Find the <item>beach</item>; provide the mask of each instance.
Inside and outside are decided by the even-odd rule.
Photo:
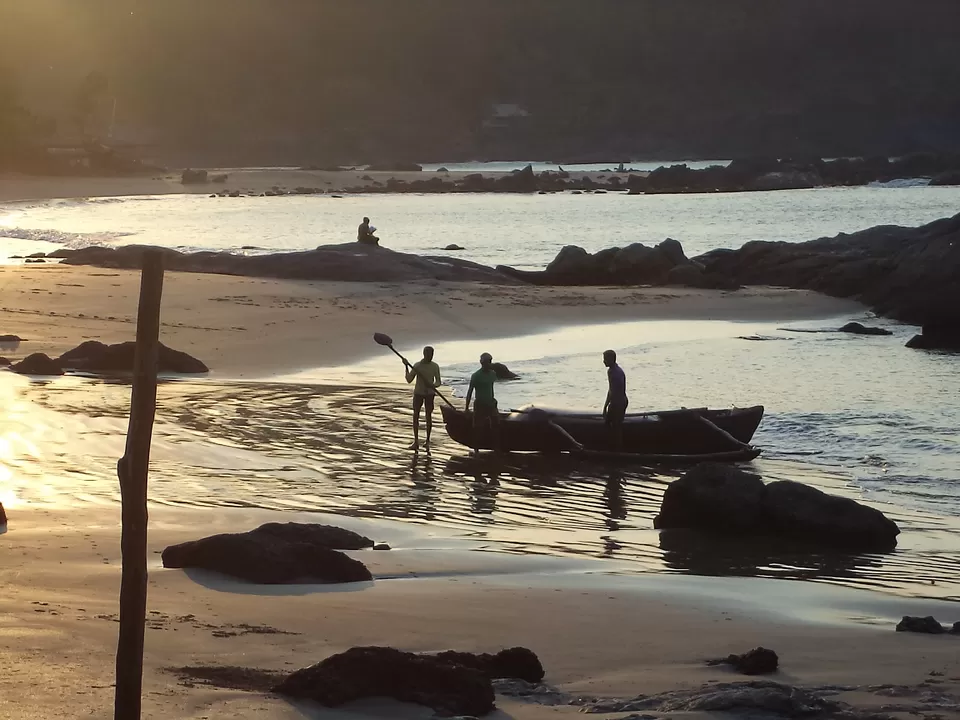
[[[960,554],[952,512],[951,463],[917,465],[918,455],[949,459],[954,426],[942,403],[953,376],[949,359],[908,354],[902,344],[913,328],[872,318],[855,302],[785,288],[751,287],[735,291],[656,287],[541,287],[470,282],[320,282],[168,272],[165,277],[160,340],[209,364],[209,378],[167,378],[161,383],[150,480],[149,590],[144,682],[144,718],[429,718],[430,710],[373,699],[333,710],[293,703],[258,690],[210,686],[184,666],[229,666],[285,673],[357,645],[387,645],[410,651],[490,651],[521,644],[537,652],[546,670],[545,682],[570,697],[624,698],[752,679],[705,661],[762,646],[779,653],[781,670],[765,679],[817,690],[865,710],[930,719],[960,717],[960,655],[957,637],[893,632],[901,615],[933,615],[946,624],[959,620]],[[371,338],[386,331],[412,360],[426,343],[437,345],[450,397],[461,398],[478,353],[489,346],[523,378],[496,391],[506,407],[535,398],[593,404],[602,398],[604,380],[598,354],[609,345],[624,349],[635,406],[768,403],[765,455],[750,467],[768,479],[796,479],[884,510],[903,530],[895,553],[787,553],[768,548],[671,546],[651,526],[664,491],[679,469],[616,469],[538,458],[472,459],[442,434],[431,454],[409,452],[409,391],[399,377],[400,362]],[[29,379],[0,370],[0,496],[10,520],[0,539],[3,634],[0,662],[7,679],[0,703],[5,718],[111,717],[120,571],[120,509],[114,464],[123,451],[130,389],[123,378]],[[0,265],[0,331],[23,339],[0,346],[0,354],[14,362],[35,351],[56,356],[86,340],[125,342],[135,337],[139,272],[40,263]],[[375,582],[336,586],[252,586],[208,573],[161,568],[159,552],[169,545],[220,532],[245,531],[267,521],[323,522],[353,529],[392,546],[392,551],[351,551],[371,569]],[[170,179],[139,182],[38,180],[0,187],[0,199],[182,193]],[[536,720],[579,715],[578,704],[549,705],[501,695],[497,717]],[[853,318],[891,327],[890,339],[791,333],[791,329],[832,329]],[[679,710],[654,714],[655,718],[717,715]],[[895,423],[902,447],[882,429]]]

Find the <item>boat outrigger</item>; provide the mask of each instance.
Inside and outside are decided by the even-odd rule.
[[[749,444],[763,417],[764,406],[715,410],[705,408],[685,409],[627,414],[622,425],[622,451],[614,451],[610,433],[601,414],[551,410],[529,406],[500,414],[499,431],[499,449],[508,452],[574,453],[589,457],[657,462],[744,461],[757,457],[761,450]],[[440,406],[447,432],[453,440],[465,446],[480,449],[494,449],[494,437],[487,426],[478,427],[475,439],[471,413],[449,406]]]

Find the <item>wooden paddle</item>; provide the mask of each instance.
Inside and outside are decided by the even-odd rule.
[[[382,333],[374,333],[374,339],[377,344],[388,347],[400,358],[407,367],[413,368],[410,362],[393,347],[393,341],[391,337]],[[449,407],[456,407],[435,387],[434,391]],[[419,376],[429,383],[429,379],[422,375],[417,367],[416,371]]]

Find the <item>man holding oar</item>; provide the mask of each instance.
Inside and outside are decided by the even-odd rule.
[[[413,428],[414,440],[409,448],[416,449],[419,445],[419,425],[421,409],[426,409],[426,440],[423,447],[429,450],[432,430],[432,414],[434,410],[434,397],[436,393],[436,389],[441,383],[440,370],[438,364],[433,361],[434,355],[434,347],[426,346],[423,350],[423,359],[411,365],[403,358],[406,369],[406,382],[410,383],[416,380],[413,397]]]

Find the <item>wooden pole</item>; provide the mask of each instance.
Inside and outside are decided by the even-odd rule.
[[[116,659],[115,720],[139,720],[141,713],[142,672],[147,590],[147,482],[152,433],[156,405],[160,310],[163,281],[162,255],[158,250],[144,251],[143,259],[129,425],[124,456],[117,462],[122,504],[122,574],[120,596],[120,624]]]

